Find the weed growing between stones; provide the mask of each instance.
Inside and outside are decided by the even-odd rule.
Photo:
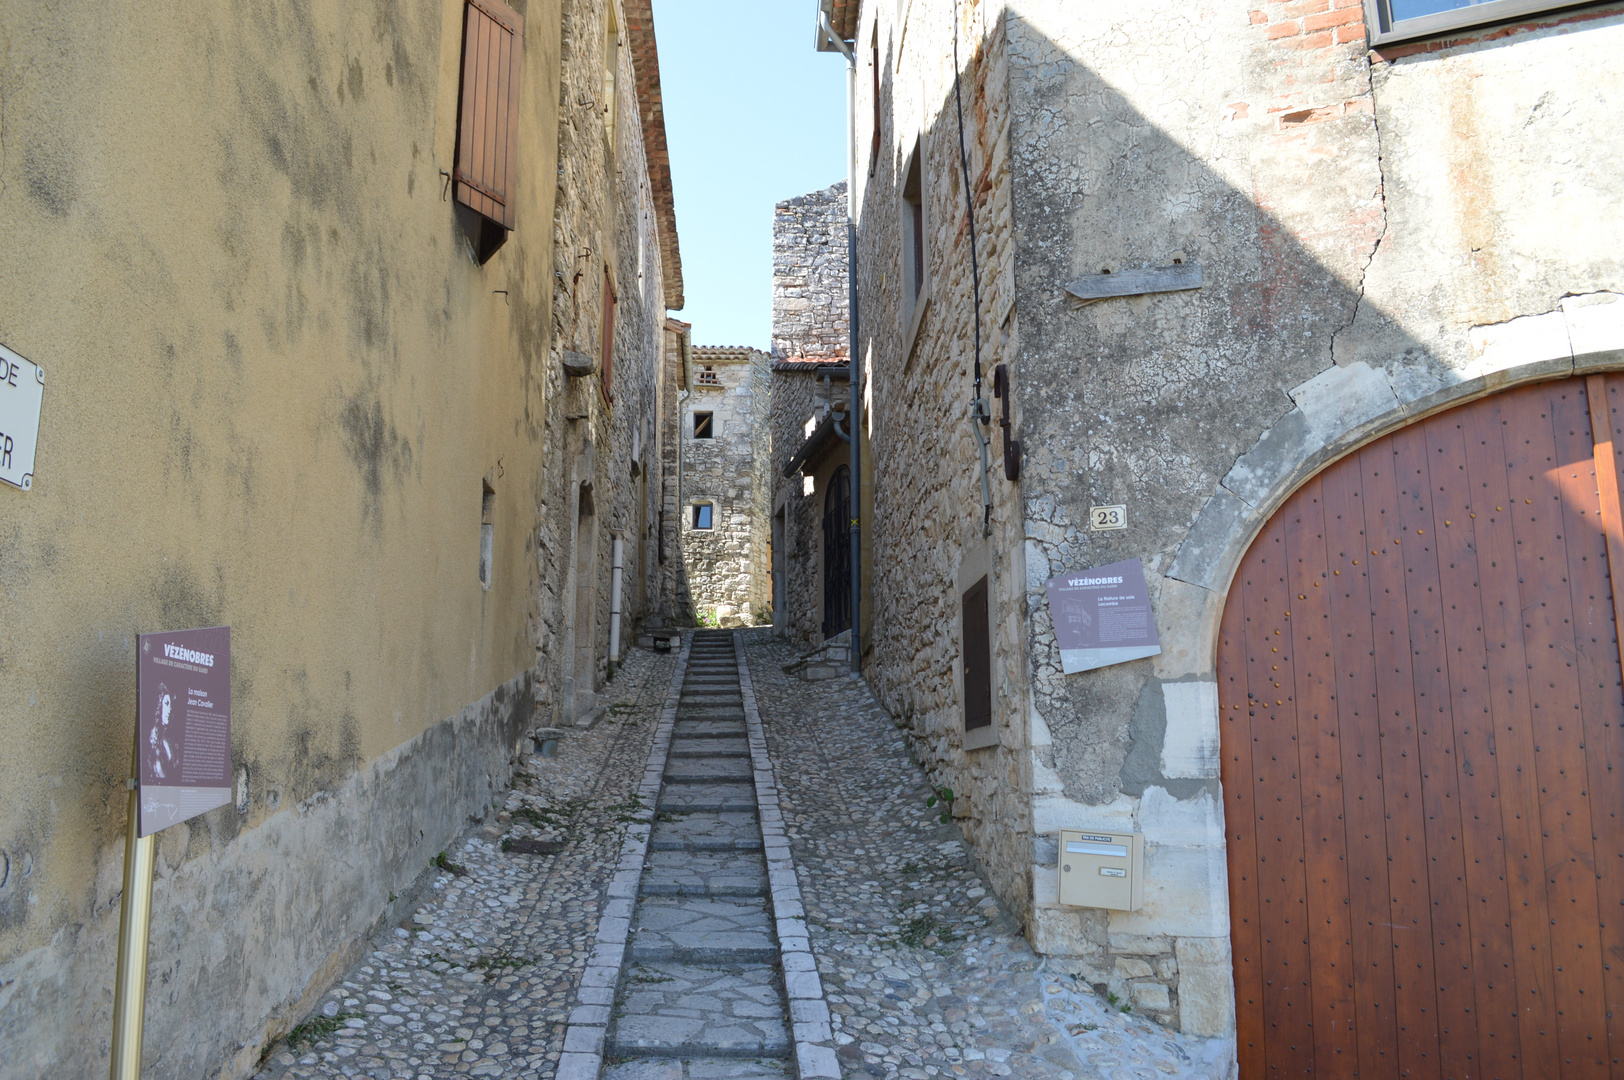
[[[430,865],[458,877],[466,876],[468,872],[465,867],[450,860],[445,851],[440,851],[432,861]]]
[[[298,1047],[328,1037],[345,1025],[346,1021],[359,1017],[360,1013],[348,1012],[339,1012],[332,1016],[315,1016],[289,1031],[286,1041],[289,1046]]]
[[[926,801],[926,806],[933,808],[939,804],[943,804],[944,808],[937,820],[943,824],[949,824],[952,819],[952,807],[955,796],[951,789],[943,787],[935,787],[932,794]]]
[[[903,928],[898,939],[902,944],[912,948],[922,947],[938,927],[938,921],[933,915],[925,914],[910,919]]]

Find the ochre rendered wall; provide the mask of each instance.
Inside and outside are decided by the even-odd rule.
[[[0,1010],[0,1077],[91,1076],[104,1069],[120,885],[127,764],[134,719],[134,636],[145,631],[222,623],[233,626],[233,763],[239,801],[161,835],[147,1045],[154,1075],[240,1075],[387,904],[502,780],[515,734],[528,717],[536,563],[531,549],[547,455],[541,439],[556,181],[559,9],[554,0],[514,0],[526,18],[516,233],[484,268],[473,263],[442,187],[454,157],[463,8],[459,0],[357,6],[293,1],[39,4],[4,0],[0,23],[0,341],[43,366],[47,379],[33,491],[0,490],[0,735],[13,752],[1,759]],[[493,586],[478,581],[482,477],[496,489]]]

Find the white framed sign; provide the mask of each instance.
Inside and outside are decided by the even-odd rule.
[[[0,480],[24,491],[31,490],[43,392],[44,376],[42,368],[0,344]]]

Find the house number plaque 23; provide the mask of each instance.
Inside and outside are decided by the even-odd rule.
[[[1101,531],[1122,529],[1126,528],[1126,505],[1112,505],[1110,506],[1094,506],[1090,508],[1090,522],[1092,531]]]

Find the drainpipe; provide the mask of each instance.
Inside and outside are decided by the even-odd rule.
[[[609,653],[608,669],[611,677],[620,661],[620,645],[623,563],[623,539],[617,534],[612,541],[611,600],[609,635]]]
[[[861,421],[862,379],[858,342],[857,251],[855,224],[856,208],[855,184],[857,155],[856,142],[856,84],[857,74],[854,51],[834,32],[827,3],[820,3],[819,16],[820,28],[827,42],[845,57],[848,67],[848,213],[847,228],[850,390],[849,424],[850,502],[852,516],[849,530],[851,579],[851,628],[850,673],[854,678],[861,674],[862,655],[861,632],[861,470],[859,432]]]

